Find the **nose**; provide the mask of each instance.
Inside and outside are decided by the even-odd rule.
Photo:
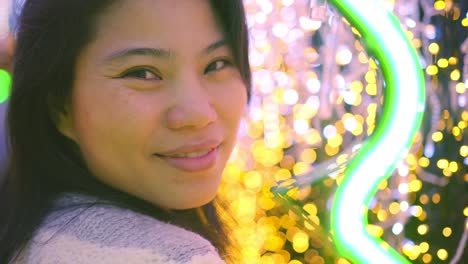
[[[218,117],[217,113],[212,104],[213,99],[204,85],[198,76],[185,74],[181,79],[175,83],[173,98],[173,102],[169,108],[167,114],[167,127],[174,130],[187,129],[200,129],[205,127],[216,121]]]

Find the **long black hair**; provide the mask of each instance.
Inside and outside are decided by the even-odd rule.
[[[51,209],[53,201],[66,192],[77,192],[93,195],[140,212],[160,218],[168,217],[162,211],[147,203],[104,184],[96,179],[87,168],[76,144],[61,134],[57,129],[57,116],[65,111],[71,95],[77,57],[83,48],[95,38],[96,23],[99,16],[119,0],[86,1],[82,0],[27,0],[24,4],[18,21],[17,44],[14,57],[13,78],[13,85],[7,114],[8,158],[4,179],[0,186],[0,263],[8,263],[26,245],[41,222]],[[251,77],[248,59],[248,39],[242,0],[210,0],[212,11],[233,53],[236,65],[240,72],[249,94]],[[228,240],[225,235],[225,230],[219,219],[216,205],[212,202],[200,209],[188,210],[181,214],[194,216],[190,219],[198,219],[198,224],[189,223],[186,227],[205,236],[224,254]]]

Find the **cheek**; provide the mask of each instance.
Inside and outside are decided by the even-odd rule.
[[[100,155],[115,156],[126,152],[139,151],[144,151],[144,140],[148,138],[155,126],[160,123],[160,111],[155,108],[158,104],[154,103],[155,98],[149,98],[128,89],[120,89],[113,87],[108,89],[104,86],[94,85],[101,91],[90,93],[89,91],[94,89],[81,89],[76,95],[73,103],[74,107],[74,120],[76,127],[78,140],[83,152],[90,152],[94,156]]]

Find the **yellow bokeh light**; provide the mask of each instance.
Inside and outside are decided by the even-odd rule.
[[[459,167],[458,168],[458,163],[454,161],[453,161],[449,163],[449,167],[448,167],[451,172],[455,173],[457,172]]]
[[[384,229],[381,227],[376,225],[372,225],[370,224],[366,226],[366,229],[369,234],[374,237],[381,237],[384,233]]]
[[[376,75],[374,71],[371,70],[369,71],[365,74],[365,80],[369,83],[376,83]]]
[[[424,254],[422,258],[423,262],[426,263],[431,263],[432,261],[432,256],[429,254]]]
[[[429,243],[425,242],[421,242],[423,243],[420,243],[419,247],[420,247],[422,253],[426,253],[429,249],[430,247]]]
[[[390,213],[394,215],[400,212],[400,204],[397,202],[392,202],[389,207],[389,209]]]
[[[416,179],[416,180],[411,181],[409,184],[409,190],[412,192],[417,192],[421,190],[422,186],[422,181]]]
[[[468,207],[465,207],[463,211],[463,213],[465,217],[468,217]]]
[[[421,157],[418,161],[419,165],[424,168],[429,166],[430,164],[430,160],[426,157]]]
[[[438,73],[438,67],[434,65],[429,65],[428,67],[427,65],[426,72],[427,74],[433,76],[433,75],[437,75]]]
[[[429,228],[428,227],[426,224],[422,224],[418,226],[417,230],[420,235],[426,235],[428,231]]]
[[[269,251],[278,251],[283,247],[285,242],[285,238],[283,238],[277,235],[271,235],[267,237],[264,243],[264,248]]]
[[[435,193],[432,197],[432,201],[434,204],[438,204],[439,203],[441,198],[440,195],[441,194]]]
[[[446,260],[448,258],[448,254],[447,250],[443,249],[439,249],[437,252],[437,257],[441,260]]]
[[[460,156],[465,157],[467,157],[468,155],[468,147],[467,145],[463,145],[462,147],[461,145],[459,152]]]
[[[442,231],[443,236],[448,237],[450,237],[452,234],[452,229],[449,227],[445,227]]]
[[[317,157],[317,154],[315,150],[310,148],[306,148],[308,149],[305,149],[301,152],[300,157],[301,161],[308,163],[312,163],[316,161]]]
[[[301,231],[299,232],[298,232],[294,235],[292,243],[293,243],[293,249],[298,253],[304,253],[309,247],[309,236],[305,233]]]
[[[461,22],[462,26],[467,27],[468,27],[468,18],[464,17],[466,18],[463,18]]]
[[[317,215],[318,211],[317,206],[313,203],[309,203],[305,205],[304,204],[303,208],[305,211],[311,215]]]
[[[466,92],[466,88],[464,83],[462,82],[460,82],[456,84],[455,88],[456,92],[460,94],[464,94]]]
[[[339,147],[334,147],[328,144],[326,144],[325,149],[326,154],[331,157],[332,156],[336,155],[339,151]]]
[[[421,195],[419,199],[420,203],[424,205],[428,203],[429,202],[429,198],[426,194],[422,194],[424,195]]]
[[[377,94],[377,85],[374,83],[370,83],[366,85],[366,89],[365,89],[367,94],[371,96],[376,96]]]
[[[461,75],[459,70],[457,69],[453,70],[450,74],[450,78],[454,81],[456,81],[460,79]]]
[[[441,169],[444,169],[448,167],[449,165],[449,161],[446,159],[441,159],[437,161],[437,167]]]
[[[440,0],[438,0],[434,2],[434,8],[437,10],[444,10],[446,6],[444,1]]]
[[[263,181],[263,177],[259,172],[255,171],[249,171],[244,177],[244,184],[246,187],[247,188],[253,190],[258,190],[261,188]]]
[[[377,217],[380,222],[382,222],[386,220],[387,220],[388,216],[388,215],[387,211],[383,210],[379,210],[377,214]]]
[[[300,175],[304,174],[310,171],[311,169],[311,165],[305,162],[298,162],[294,165],[293,170],[293,174],[297,176]]]
[[[352,263],[347,260],[343,258],[339,258],[336,262],[336,264],[350,264]]]
[[[276,181],[283,181],[291,178],[292,175],[291,174],[289,170],[282,168],[283,169],[279,169],[275,174],[275,176],[274,176]]]
[[[449,60],[449,64],[452,65],[456,65],[458,63],[458,59],[455,57],[450,57]]]
[[[440,48],[438,44],[434,42],[432,43],[428,46],[428,49],[430,53],[435,55],[436,54],[439,52]]]
[[[288,264],[302,264],[304,263],[298,260],[294,259],[290,261],[289,260]]]
[[[449,64],[447,59],[445,58],[441,58],[437,61],[437,65],[441,68],[447,68]]]
[[[440,142],[443,138],[444,137],[442,132],[438,131],[436,133],[435,131],[432,135],[432,140],[435,142]]]

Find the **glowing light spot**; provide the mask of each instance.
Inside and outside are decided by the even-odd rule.
[[[309,247],[309,238],[307,234],[303,232],[298,232],[294,235],[293,240],[293,249],[298,253],[302,253],[306,251]]]
[[[305,205],[304,204],[303,208],[305,211],[311,215],[317,215],[318,211],[318,210],[317,206],[313,203],[309,203]]]
[[[417,180],[412,180],[409,185],[409,188],[411,192],[417,192],[421,190],[422,186],[422,181],[415,179]]]
[[[440,68],[444,68],[448,67],[448,63],[449,64],[447,59],[446,58],[442,58],[437,61],[437,64]]]
[[[289,32],[289,28],[288,27],[285,23],[279,22],[275,24],[272,29],[273,35],[278,38],[282,38],[286,37]]]
[[[429,43],[428,49],[430,53],[435,55],[435,54],[439,53],[440,48],[438,44],[434,42],[430,44]]]
[[[450,237],[452,234],[452,229],[449,227],[445,227],[442,232],[443,236],[448,237]]]
[[[428,225],[424,224],[420,225],[419,225],[417,229],[418,233],[421,235],[426,235],[428,231],[429,230]]]
[[[450,78],[455,81],[459,80],[461,76],[460,71],[457,69],[456,69],[452,71],[450,75]]]
[[[437,257],[441,260],[446,260],[448,258],[448,254],[447,250],[443,249],[439,249],[437,252]]]
[[[309,92],[314,93],[318,93],[320,91],[321,85],[320,81],[318,79],[314,78],[311,79],[310,79],[306,82],[306,86]]]
[[[444,169],[448,167],[449,165],[449,163],[447,159],[441,159],[437,161],[437,167],[441,169]]]
[[[438,74],[438,70],[437,66],[433,65],[429,65],[426,69],[426,73],[429,75],[434,76],[432,75],[436,75]]]
[[[461,145],[459,152],[460,156],[465,157],[467,157],[468,155],[468,147],[467,145],[463,145],[462,147]]]
[[[293,105],[297,103],[299,99],[299,96],[296,90],[290,89],[286,89],[284,93],[284,102],[289,105]]]
[[[263,24],[265,23],[267,19],[267,15],[266,14],[262,12],[259,12],[255,14],[255,22],[259,24]]]
[[[461,22],[462,26],[464,27],[468,27],[468,18],[463,18]]]
[[[284,6],[290,6],[296,1],[294,0],[283,0],[281,1],[283,5]]]
[[[295,120],[293,125],[295,130],[298,134],[302,135],[308,132],[309,128],[309,122],[307,120],[301,119],[297,119],[299,120]]]
[[[402,212],[406,212],[409,208],[409,203],[405,201],[402,201],[400,204],[400,209]]]
[[[376,237],[381,237],[384,233],[384,229],[382,227],[375,225],[367,225],[366,228],[367,231],[371,236]]]
[[[420,206],[411,206],[410,209],[411,216],[412,215],[416,217],[420,217],[422,215],[423,211],[422,207]]]
[[[11,81],[11,77],[8,72],[5,71],[0,69],[0,103],[2,103],[8,99],[10,91]]]
[[[462,82],[458,83],[457,84],[455,87],[456,92],[460,94],[464,94],[466,92],[466,88],[464,83]]]
[[[307,17],[300,17],[299,22],[300,25],[302,29],[303,29],[306,31],[314,31],[318,30],[321,26],[322,24],[322,22],[318,20],[313,20]]]
[[[300,155],[300,159],[305,162],[308,163],[312,163],[316,161],[317,157],[316,151],[313,149],[308,148],[308,149],[303,150],[301,154]]]
[[[345,65],[349,64],[352,60],[353,55],[349,48],[346,46],[339,46],[337,52],[336,57],[336,61],[338,65]]]
[[[426,253],[428,251],[430,247],[428,243],[426,242],[422,242],[422,244],[421,242],[419,246],[420,248],[422,253]]]
[[[434,204],[438,204],[439,203],[441,199],[440,194],[437,193],[432,196],[432,201]]]
[[[403,231],[404,227],[401,223],[395,223],[392,228],[392,233],[396,235],[402,234],[400,233]]]
[[[454,66],[458,63],[458,59],[455,57],[450,57],[449,60],[449,64]]]
[[[439,131],[438,131],[432,134],[432,140],[435,142],[440,142],[443,138],[443,133]]]
[[[325,138],[329,139],[335,137],[337,134],[337,130],[335,126],[331,125],[328,125],[324,128],[323,133],[325,137]]]
[[[395,202],[392,202],[389,207],[389,209],[390,213],[394,215],[400,212],[400,207],[399,203]]]
[[[398,189],[398,191],[402,194],[407,194],[409,191],[409,187],[407,183],[401,183],[403,184],[399,184]]]
[[[432,262],[432,256],[429,254],[424,254],[422,258],[422,259],[424,263],[428,263]]]
[[[249,189],[259,189],[262,185],[263,181],[263,177],[259,172],[255,171],[251,171],[247,173],[244,178],[244,185]]]
[[[301,175],[309,171],[310,171],[311,168],[310,165],[304,162],[299,162],[294,165],[293,170],[294,175]]]

